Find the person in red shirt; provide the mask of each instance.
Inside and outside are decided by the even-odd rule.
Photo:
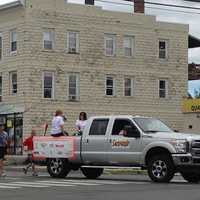
[[[32,167],[32,175],[34,176],[38,176],[38,174],[36,170],[36,168],[33,157],[33,137],[36,136],[36,132],[35,129],[32,129],[30,137],[29,137],[23,142],[23,146],[27,148],[26,149],[28,153],[28,165],[24,168],[23,169],[23,170],[26,175],[30,167]]]

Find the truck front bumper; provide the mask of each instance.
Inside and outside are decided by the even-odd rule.
[[[195,157],[190,154],[191,153],[188,153],[184,154],[172,154],[173,161],[176,167],[177,166],[200,166],[200,157]]]

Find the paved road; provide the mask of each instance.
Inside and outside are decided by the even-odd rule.
[[[150,199],[155,200],[159,199],[164,200],[200,200],[200,184],[188,184],[177,175],[172,182],[168,184],[161,184],[151,183],[147,176],[135,175],[103,175],[100,179],[94,180],[88,180],[78,173],[73,173],[64,179],[52,179],[45,173],[41,173],[39,177],[34,178],[29,175],[25,176],[19,172],[9,172],[7,178],[0,178],[0,199],[11,200],[72,200],[84,200],[88,199],[97,200],[103,199],[107,200],[131,200],[129,199],[140,200]]]

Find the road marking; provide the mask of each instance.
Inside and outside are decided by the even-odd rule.
[[[10,187],[8,186],[19,187],[26,187],[41,188],[47,187],[49,186],[35,185],[34,183],[32,184],[22,183],[24,184],[20,183],[22,184],[13,182],[11,183],[0,183],[0,186],[6,186]]]
[[[39,181],[37,182],[44,183],[50,183],[54,184],[52,183],[59,184],[66,184],[67,183],[73,185],[79,185],[92,186],[96,186],[101,184],[89,183],[81,183],[77,182],[65,181],[60,182],[62,181],[57,182],[59,181]]]
[[[66,179],[68,180],[64,180],[62,181],[69,182],[84,182],[88,183],[101,184],[102,184],[117,185],[133,183],[134,182],[120,181],[113,181],[99,180],[87,180],[89,179],[83,180],[78,180]]]
[[[63,184],[58,182],[56,183],[55,181],[55,183],[47,181],[45,182],[46,181],[42,182],[44,181],[39,181],[35,182],[14,182],[17,184],[21,184],[32,185],[47,186],[51,187],[51,186],[66,187],[71,187],[75,186],[71,184],[64,184],[66,183]]]
[[[10,186],[6,186],[0,185],[0,189],[20,189],[20,187]]]

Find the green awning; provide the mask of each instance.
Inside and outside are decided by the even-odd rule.
[[[0,105],[0,115],[10,114],[19,113],[23,113],[24,111],[24,107],[20,105]]]

